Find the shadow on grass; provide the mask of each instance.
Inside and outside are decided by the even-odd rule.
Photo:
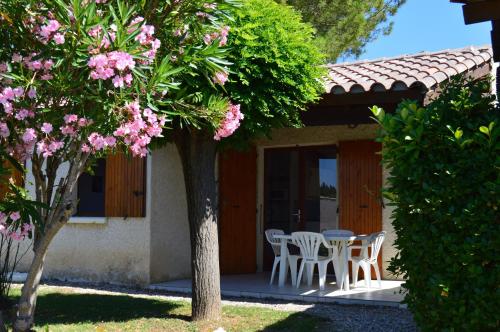
[[[291,332],[289,331],[298,332],[310,332],[314,331],[331,332],[335,331],[332,326],[327,319],[317,317],[307,314],[304,312],[300,312],[294,313],[285,318],[263,328],[258,332]]]
[[[50,293],[48,294],[42,294],[38,297],[37,304],[36,321],[37,325],[84,323],[115,322],[124,322],[135,319],[142,318],[166,318],[190,321],[190,315],[181,315],[172,313],[173,310],[183,305],[174,302],[115,295],[87,294],[64,294]]]

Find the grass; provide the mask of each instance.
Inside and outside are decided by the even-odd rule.
[[[35,319],[37,331],[63,331],[67,332],[78,331],[95,331],[99,332],[118,331],[212,331],[219,327],[223,327],[227,331],[245,332],[250,331],[328,331],[328,322],[320,318],[303,313],[287,312],[255,307],[229,306],[224,306],[222,320],[214,322],[191,322],[190,317],[190,303],[186,301],[173,301],[158,297],[134,296],[110,294],[91,294],[68,288],[41,287]],[[19,296],[20,292],[19,288],[14,288],[11,293],[15,297]]]

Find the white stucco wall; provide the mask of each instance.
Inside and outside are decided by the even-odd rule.
[[[152,207],[150,240],[151,244],[151,281],[156,282],[190,277],[190,242],[186,195],[181,160],[175,146],[170,144],[154,153],[151,176],[152,184]]]
[[[103,282],[137,285],[145,285],[149,283],[149,240],[149,223],[145,218],[136,219],[108,218],[104,224],[67,224],[55,237],[48,251],[43,277],[49,279],[56,279],[74,281]],[[17,270],[21,272],[27,272],[32,257],[31,250]]]
[[[74,218],[56,235],[48,251],[43,277],[48,278],[67,280],[83,280],[91,282],[103,282],[120,283],[134,285],[147,285],[150,281],[149,271],[150,267],[150,226],[151,204],[151,180],[148,176],[147,187],[146,218]],[[20,272],[27,272],[32,258],[31,249],[22,260],[17,269]],[[26,188],[33,193],[33,180],[28,174]],[[148,157],[147,175],[151,172],[152,157]],[[26,247],[31,244],[26,240],[22,245]]]
[[[391,220],[391,216],[394,208],[392,206],[388,206],[389,201],[384,198],[385,207],[382,211],[382,224],[383,230],[387,231],[386,237],[382,246],[382,254],[383,277],[386,279],[396,279],[396,277],[390,273],[387,269],[388,268],[390,259],[396,255],[396,249],[393,247],[396,236]],[[383,185],[386,186],[387,184],[387,179],[389,175],[389,170],[383,167]]]

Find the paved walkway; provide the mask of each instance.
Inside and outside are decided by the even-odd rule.
[[[221,276],[221,289],[222,295],[228,297],[262,299],[276,299],[288,301],[294,301],[324,303],[356,304],[382,306],[400,307],[404,296],[401,290],[402,281],[383,280],[381,289],[376,281],[372,281],[372,288],[368,288],[364,286],[364,281],[358,282],[357,286],[348,291],[343,291],[339,290],[334,281],[328,280],[327,284],[324,291],[318,290],[318,281],[315,279],[311,288],[303,284],[299,289],[289,284],[282,288],[275,285],[269,285],[269,273],[258,273],[254,274]],[[150,285],[149,289],[154,290],[162,290],[171,292],[191,294],[191,279],[183,279]]]

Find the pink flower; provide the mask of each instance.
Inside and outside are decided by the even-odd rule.
[[[124,80],[127,85],[130,86],[133,80],[133,76],[129,73],[125,75]]]
[[[73,136],[75,134],[75,130],[71,125],[67,125],[60,128],[62,134],[64,135]]]
[[[61,45],[59,44],[64,44],[65,40],[65,39],[64,35],[60,33],[56,33],[53,38],[53,40],[56,42],[54,43]]]
[[[44,122],[41,128],[41,130],[43,133],[50,134],[52,132],[53,128],[52,124],[48,123]]]
[[[130,26],[132,26],[136,25],[141,22],[144,21],[144,18],[140,16],[139,16],[135,18],[131,21]]]
[[[216,83],[220,85],[224,85],[226,82],[228,78],[228,73],[226,72],[217,72],[213,78],[214,83]]]
[[[114,63],[114,67],[119,70],[122,71],[128,68],[132,70],[135,66],[135,63],[131,55],[125,52],[115,51],[108,53],[108,59],[111,63],[112,67]]]
[[[17,241],[21,241],[24,237],[19,234],[16,232],[12,232],[10,233],[9,234],[9,238],[10,236],[13,240]]]
[[[50,80],[54,77],[52,75],[47,73],[48,74],[45,74],[41,76],[41,80],[47,80],[45,81]]]
[[[121,77],[117,75],[112,80],[112,82],[115,88],[122,88],[124,85],[124,79]]]
[[[16,119],[19,120],[23,120],[29,116],[30,114],[30,112],[26,109],[22,108],[24,109],[19,110],[19,111],[15,116]]]
[[[207,45],[208,45],[212,42],[212,38],[210,34],[205,34],[203,38],[204,43]]]
[[[214,140],[219,140],[224,137],[227,137],[233,134],[234,132],[240,125],[241,120],[245,117],[243,115],[240,111],[240,105],[229,104],[229,108],[227,113],[225,117],[219,126],[214,136]]]
[[[50,70],[53,65],[53,61],[49,59],[49,60],[44,61],[43,65],[44,69],[49,70]]]
[[[17,63],[21,62],[22,60],[22,56],[18,53],[14,53],[12,57],[12,62]]]
[[[108,59],[106,55],[102,54],[98,54],[90,58],[88,65],[91,68],[96,68],[103,67],[108,65]]]
[[[112,147],[116,145],[116,138],[112,136],[108,136],[103,140],[105,140],[105,144],[110,147]]]
[[[37,60],[30,62],[28,66],[33,69],[35,70],[39,70],[41,69],[43,65],[41,61]]]
[[[10,131],[7,124],[2,122],[0,122],[0,136],[4,138],[5,138],[9,137],[10,133]]]
[[[77,122],[78,118],[78,116],[74,114],[68,114],[64,116],[64,120],[66,124],[73,123],[73,122]]]
[[[209,9],[216,9],[217,5],[216,3],[204,3],[203,6],[204,8]]]
[[[49,20],[47,24],[41,27],[40,30],[39,34],[43,42],[46,42],[50,40],[52,34],[56,32],[60,27],[60,23],[56,20],[52,19],[53,20]]]
[[[83,144],[81,148],[81,151],[85,153],[89,153],[91,151],[90,147],[86,144]]]
[[[13,89],[10,87],[5,87],[1,95],[0,96],[5,100],[13,100],[15,98],[15,94]]]
[[[15,97],[19,97],[23,96],[24,92],[24,88],[20,87],[15,87],[17,88],[13,89],[13,94],[14,92]]]
[[[32,87],[31,87],[28,92],[28,94],[27,94],[30,99],[34,99],[36,96],[36,89]]]
[[[90,125],[90,121],[89,121],[85,118],[80,118],[78,121],[78,126],[80,127],[84,127],[88,125],[89,123]]]
[[[60,27],[60,23],[56,20],[49,20],[48,24],[46,25],[47,29],[51,32],[53,32],[57,31]]]
[[[28,232],[32,230],[33,228],[34,227],[30,224],[28,223],[24,223],[26,224],[23,224],[22,228],[23,232]]]
[[[9,216],[12,221],[16,221],[20,219],[20,217],[21,217],[19,212],[17,210],[16,212],[12,212]]]
[[[32,128],[27,128],[22,137],[23,142],[25,143],[29,143],[33,142],[36,138],[36,133],[34,129]]]
[[[104,149],[106,145],[106,142],[104,138],[99,134],[95,132],[90,134],[88,140],[91,146],[97,151]]]

